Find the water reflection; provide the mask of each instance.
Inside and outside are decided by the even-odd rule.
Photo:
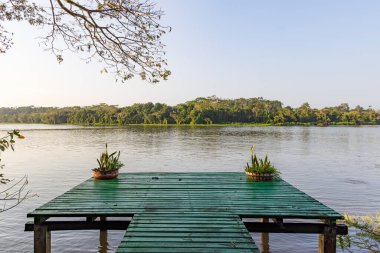
[[[380,187],[380,127],[374,127],[247,127],[166,127],[134,126],[122,128],[95,128],[64,126],[65,128],[54,126],[18,125],[27,139],[16,142],[16,152],[4,152],[2,157],[6,165],[4,171],[9,178],[18,178],[28,173],[31,189],[40,196],[24,203],[11,211],[0,215],[0,244],[9,252],[32,252],[33,235],[23,231],[27,213],[43,203],[57,196],[90,177],[91,169],[96,166],[96,159],[107,142],[111,150],[121,150],[121,160],[125,165],[124,172],[175,171],[241,171],[249,156],[249,146],[256,144],[259,155],[267,154],[282,173],[283,178],[310,195],[339,211],[360,214],[373,213],[380,208],[380,203],[377,191]],[[107,231],[108,244],[103,248],[99,241],[99,231],[65,231],[52,233],[52,242],[53,252],[98,252],[107,248],[109,252],[114,252],[125,231]],[[270,234],[270,249],[271,253],[282,252],[317,252],[318,239],[316,235]],[[15,126],[0,126],[0,130],[13,129]],[[260,235],[253,236],[259,246],[261,241]]]

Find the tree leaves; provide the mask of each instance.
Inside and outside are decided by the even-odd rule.
[[[344,219],[345,223],[350,227],[350,234],[343,236],[338,236],[338,243],[342,250],[350,252],[356,252],[356,249],[367,250],[372,253],[380,252],[380,211],[374,216],[369,215],[363,216],[351,216],[345,213]]]
[[[3,152],[7,149],[12,148],[10,149],[14,150],[14,146],[15,142],[14,138],[16,137],[20,139],[24,139],[24,135],[23,137],[18,130],[13,130],[6,133],[8,134],[0,138],[0,151]],[[0,175],[0,184],[4,184],[8,182],[9,182],[9,180],[5,178],[3,174],[1,172]],[[1,164],[1,156],[0,157],[0,168],[1,170],[4,166],[5,165]]]
[[[371,125],[380,124],[380,111],[376,111],[372,108],[364,109],[360,111],[356,108],[352,109],[342,110],[340,106],[317,109],[311,109],[306,123],[301,121],[300,108],[283,107],[281,102],[277,101],[265,100],[261,98],[256,98],[222,99],[215,97],[209,97],[207,98],[200,98],[173,106],[159,103],[139,103],[129,106],[123,107],[119,107],[111,105],[97,105],[82,107],[75,106],[62,108],[44,107],[38,107],[0,108],[0,122],[6,122],[59,124],[104,125],[149,124],[161,124],[166,121],[169,124],[262,124],[285,125],[320,125],[322,126],[344,124],[364,124]],[[124,77],[127,80],[132,77],[132,73]]]
[[[103,63],[102,73],[113,73],[117,80],[124,82],[138,75],[144,80],[155,84],[161,80],[167,80],[171,72],[166,69],[167,63],[165,57],[165,46],[161,41],[161,37],[172,29],[162,25],[158,22],[163,14],[152,1],[131,0],[125,1],[111,0],[101,3],[96,0],[89,0],[85,2],[68,0],[46,0],[48,8],[37,5],[26,0],[14,0],[0,3],[0,21],[27,21],[31,25],[40,25],[50,28],[49,33],[41,39],[44,46],[55,55],[58,63],[62,63],[66,50],[76,53],[87,62],[95,60]],[[0,53],[9,49],[12,45],[11,35],[0,24]]]

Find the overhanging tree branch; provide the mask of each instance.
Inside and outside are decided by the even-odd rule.
[[[28,184],[27,176],[25,176],[18,181],[12,184],[9,179],[5,178],[1,172],[0,175],[0,212],[3,212],[12,208],[18,205],[23,201],[36,195],[32,195],[30,190],[26,190],[26,187]],[[0,138],[0,152],[2,152],[9,148],[14,150],[14,142],[15,144],[14,138],[17,137],[23,139],[24,137],[16,130],[14,130],[9,132],[4,136]],[[1,164],[1,156],[0,159],[0,170],[5,166]],[[9,182],[11,185],[7,185]]]
[[[32,194],[31,190],[27,190],[26,188],[28,184],[28,180],[26,175],[24,177],[17,181],[13,184],[5,189],[0,189],[0,203],[2,203],[2,205],[0,205],[0,213],[8,210],[18,205],[23,201],[32,197],[37,196],[34,194]]]
[[[154,83],[167,79],[170,74],[165,57],[165,46],[161,41],[162,36],[171,30],[171,28],[162,26],[159,22],[164,13],[155,6],[151,1],[135,0],[102,0],[85,0],[81,1],[67,0],[46,0],[49,7],[38,5],[27,0],[12,0],[4,1],[0,0],[0,21],[11,20],[28,20],[31,25],[44,25],[50,29],[49,33],[41,38],[44,46],[56,56],[59,62],[63,62],[63,53],[68,50],[81,55],[86,61],[97,60],[104,64],[103,71],[114,73],[118,80],[125,81],[138,74],[142,79]],[[11,38],[0,25],[0,52],[5,52],[12,44]]]

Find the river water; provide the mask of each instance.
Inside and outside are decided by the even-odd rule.
[[[28,221],[26,214],[42,204],[63,193],[91,176],[91,169],[96,166],[96,159],[107,142],[110,150],[121,150],[121,159],[125,166],[122,171],[139,172],[162,171],[171,172],[242,171],[244,164],[249,160],[249,149],[252,144],[256,144],[256,150],[259,155],[267,154],[276,167],[280,169],[284,179],[298,188],[341,213],[360,214],[375,213],[380,207],[380,126],[344,127],[186,127],[133,126],[122,128],[99,128],[68,126],[34,125],[7,125],[0,125],[0,132],[9,129],[21,129],[25,139],[17,140],[15,152],[9,151],[1,154],[6,167],[2,170],[8,178],[17,179],[27,174],[29,179],[29,189],[39,196],[25,201],[17,207],[0,214],[0,252],[33,252],[33,232],[24,232],[24,224]],[[64,231],[52,233],[52,252],[99,252],[99,231]],[[318,235],[270,234],[271,252],[318,252]],[[124,234],[124,231],[110,231],[108,237],[109,243],[108,252],[114,252]],[[253,235],[254,239],[258,239],[257,235]]]

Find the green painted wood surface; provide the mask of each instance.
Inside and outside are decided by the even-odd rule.
[[[254,182],[247,179],[243,173],[221,172],[223,173],[122,173],[117,180],[97,181],[90,179],[82,183],[60,196],[45,204],[28,214],[29,217],[47,216],[51,217],[90,216],[102,215],[107,216],[128,216],[141,213],[150,213],[154,216],[159,213],[169,216],[173,213],[189,213],[202,212],[205,216],[208,212],[211,217],[217,212],[227,212],[246,217],[263,217],[325,219],[339,219],[343,216],[314,199],[283,180],[268,182]]]
[[[133,218],[120,245],[117,250],[118,253],[125,252],[259,252],[251,237],[245,227],[239,216],[228,213],[219,214],[215,213],[216,218],[212,217],[204,217],[210,215],[208,214],[197,213],[184,214],[180,213],[170,215],[170,220],[165,217],[161,217],[160,214],[152,216],[151,214],[136,214]],[[224,218],[216,217],[223,214]]]
[[[76,217],[101,216],[114,217],[133,216],[132,221],[117,252],[256,252],[257,249],[242,222],[240,217],[302,218],[311,219],[341,219],[342,215],[282,180],[267,182],[254,182],[246,178],[244,173],[214,172],[212,173],[126,173],[120,174],[118,179],[112,180],[97,181],[92,179],[86,181],[28,214],[28,217]]]

